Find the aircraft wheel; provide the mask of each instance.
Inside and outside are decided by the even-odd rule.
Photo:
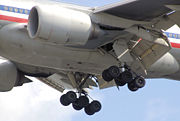
[[[65,94],[61,96],[60,101],[62,105],[67,106],[71,103],[67,100],[66,95],[67,94]]]
[[[70,91],[66,93],[66,98],[68,102],[72,103],[76,101],[77,100],[77,96],[75,92],[71,91]]]
[[[99,112],[101,109],[101,103],[100,102],[95,100],[96,101],[92,101],[90,104],[90,110],[94,112]]]
[[[85,107],[89,105],[89,100],[87,96],[80,96],[78,100],[77,101],[80,107]]]
[[[108,70],[109,74],[114,78],[118,78],[119,77],[121,72],[120,71],[119,67],[115,66],[111,66]]]
[[[130,91],[134,91],[133,92],[138,90],[138,86],[137,88],[133,83],[128,83],[128,88]]]
[[[121,73],[121,77],[123,81],[124,80],[126,83],[130,83],[133,79],[133,76],[131,72],[129,71],[125,71]]]
[[[96,112],[94,112],[90,109],[90,105],[89,105],[85,107],[84,110],[87,115],[92,115]]]
[[[75,92],[71,91],[70,91],[65,94],[61,96],[60,101],[62,105],[67,106],[76,101],[77,100],[77,96]]]
[[[117,85],[119,86],[123,86],[127,83],[125,81],[119,78],[117,79],[115,79],[116,86]]]
[[[108,70],[107,69],[103,71],[102,76],[105,81],[109,82],[113,80],[113,77],[110,75]]]
[[[72,104],[73,108],[76,110],[80,110],[84,107],[79,106],[78,102],[77,101],[73,103]]]
[[[144,78],[141,76],[139,76],[135,78],[133,82],[136,87],[140,88],[144,87],[146,82]]]

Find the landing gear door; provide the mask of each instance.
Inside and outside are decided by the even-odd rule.
[[[147,69],[154,63],[170,50],[171,48],[170,44],[162,38],[157,38],[156,40],[152,41],[142,40],[138,42],[134,48],[132,48],[130,54],[134,57],[136,61],[133,62],[131,66],[133,70],[134,69],[136,70],[140,67],[146,69]]]
[[[119,41],[114,42],[113,47],[114,50],[116,55],[117,55],[117,57],[121,62],[132,63],[133,61],[133,59],[131,55],[130,56],[130,51],[128,45],[127,47],[127,42],[123,40],[119,39],[121,40],[117,40]]]

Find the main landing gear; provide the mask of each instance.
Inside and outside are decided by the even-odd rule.
[[[76,93],[72,91],[70,91],[65,94],[61,96],[60,101],[62,105],[67,106],[71,104],[72,104],[72,106],[74,109],[78,111],[83,109],[84,108],[85,113],[89,115],[92,115],[101,110],[101,103],[99,101],[95,100],[93,100],[90,104],[89,99],[86,94],[82,95],[83,94],[79,94],[79,97],[77,97]]]
[[[140,88],[143,88],[144,87],[146,82],[145,81],[144,77],[140,76],[139,76],[135,73],[126,65],[125,65],[122,67],[112,66],[109,68],[103,71],[102,76],[105,81],[109,82],[113,80],[114,79],[117,86],[123,86],[127,84],[128,85],[128,89],[131,91],[136,91]]]
[[[89,74],[85,74],[77,72],[77,73],[74,74],[74,78],[75,78],[74,82],[76,85],[77,90],[78,92],[76,93],[72,91],[70,91],[65,94],[61,96],[60,100],[61,104],[65,106],[69,106],[71,104],[74,109],[78,111],[84,109],[85,113],[88,115],[92,115],[100,111],[102,106],[100,102],[96,100],[94,100],[90,102],[89,98],[87,97],[89,96],[85,90],[84,91],[84,86],[89,78],[92,78],[93,76]]]

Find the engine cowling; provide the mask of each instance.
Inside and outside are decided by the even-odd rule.
[[[150,74],[154,75],[161,77],[166,75],[166,76],[177,72],[180,69],[179,64],[176,59],[175,59],[173,55],[172,56],[169,52],[167,53],[163,56],[151,66],[149,70],[148,70]]]
[[[9,91],[14,87],[18,86],[22,86],[25,83],[33,82],[27,78],[17,70],[16,65],[9,61],[7,61],[3,63],[0,63],[0,92],[4,92]]]
[[[91,37],[93,33],[94,29],[94,27],[91,21],[91,19],[89,15],[85,13],[78,11],[61,7],[57,6],[36,6],[31,9],[30,14],[28,20],[28,30],[29,36],[33,39],[41,38],[44,41],[57,44],[76,45],[84,45]]]
[[[18,80],[18,72],[16,66],[12,63],[8,61],[7,62],[1,63],[0,66],[0,92],[10,91],[16,84]]]

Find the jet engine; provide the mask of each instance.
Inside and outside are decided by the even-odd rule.
[[[94,37],[96,25],[95,27],[92,23],[89,15],[80,11],[78,11],[58,6],[44,6],[38,7],[40,6],[36,6],[31,9],[28,20],[28,31],[30,38],[34,39],[38,39],[38,38],[51,43],[57,44],[76,45],[84,45],[86,44],[88,40],[92,38],[92,36]]]
[[[176,59],[175,59],[173,55],[172,56],[169,52],[167,53],[163,56],[150,67],[149,70],[148,69],[150,76],[151,74],[156,76],[157,77],[159,76],[160,77],[172,74],[178,72],[180,68],[179,65],[179,64]]]
[[[22,75],[18,71],[16,67],[12,62],[8,61],[7,62],[1,63],[0,66],[0,92],[4,92],[9,91],[14,87],[16,86],[20,86],[24,83],[31,82],[31,81]]]

